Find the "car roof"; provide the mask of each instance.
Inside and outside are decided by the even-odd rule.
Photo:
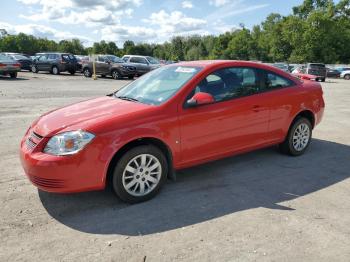
[[[173,65],[188,66],[208,67],[214,67],[222,65],[224,66],[228,65],[229,66],[234,66],[245,65],[247,66],[252,65],[250,66],[262,65],[273,68],[272,66],[266,65],[262,63],[258,62],[247,61],[239,60],[200,60],[196,61],[189,61],[179,62]]]

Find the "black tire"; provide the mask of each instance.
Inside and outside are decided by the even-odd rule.
[[[162,152],[157,147],[150,145],[146,145],[133,148],[126,152],[120,159],[115,167],[113,174],[112,185],[114,191],[121,200],[128,203],[132,204],[141,202],[146,201],[154,197],[159,191],[166,180],[167,175],[168,171],[168,164],[166,158]],[[137,196],[130,194],[124,186],[123,181],[123,174],[126,168],[130,161],[143,154],[147,154],[155,157],[159,161],[161,168],[161,174],[157,185],[148,193],[142,196]],[[135,174],[132,174],[132,179],[134,179]],[[135,189],[137,186],[135,183]],[[140,171],[142,167],[141,165]]]
[[[113,79],[118,80],[118,79],[122,79],[122,76],[118,70],[113,70],[111,73],[111,74],[113,78]]]
[[[301,117],[299,117],[294,121],[289,129],[287,136],[284,142],[279,145],[280,151],[285,154],[287,154],[293,156],[299,156],[303,154],[307,149],[311,141],[312,137],[312,126],[310,122],[307,118]],[[307,125],[307,126],[309,130],[309,137],[307,143],[302,149],[303,150],[297,150],[293,144],[293,137],[295,134],[297,128],[303,124]]]
[[[327,79],[323,78],[322,77],[321,82],[325,82],[325,80]]]
[[[12,72],[14,73],[10,73],[10,78],[14,79],[17,78],[17,72]]]
[[[38,73],[39,72],[37,66],[33,65],[32,64],[31,71],[31,72],[36,73]]]
[[[107,76],[105,75],[101,75],[102,78],[105,78]]]
[[[59,75],[60,73],[59,68],[57,66],[53,66],[51,70],[51,73],[55,75]]]
[[[92,73],[90,69],[88,68],[84,68],[83,71],[84,76],[87,77],[91,77],[92,75]]]
[[[71,70],[68,72],[72,75],[73,75],[77,72],[75,70]]]
[[[344,77],[345,80],[350,80],[350,74],[346,74]]]
[[[134,76],[128,76],[128,79],[133,80],[134,78]]]

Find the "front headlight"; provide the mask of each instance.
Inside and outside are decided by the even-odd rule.
[[[95,136],[88,132],[80,130],[76,131],[71,131],[58,134],[54,136],[49,140],[44,149],[44,153],[60,156],[67,155],[71,155],[76,153],[83,149]]]

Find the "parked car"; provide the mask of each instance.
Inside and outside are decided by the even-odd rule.
[[[326,68],[327,72],[327,77],[332,78],[339,78],[340,76],[340,72],[338,70],[330,68]]]
[[[293,74],[300,78],[312,78],[312,80],[324,82],[326,78],[326,74],[327,74],[326,68],[324,64],[306,64],[308,65],[303,65],[298,67],[292,71],[292,75]]]
[[[336,67],[335,69],[341,73],[344,71],[349,71],[350,69],[350,67]]]
[[[21,66],[22,65],[8,56],[3,54],[0,54],[0,75],[5,76],[9,75],[12,78],[16,78],[17,76],[17,74],[20,70]]]
[[[275,63],[271,65],[282,70],[286,72],[290,72],[289,69],[289,65],[285,63]]]
[[[175,177],[174,170],[181,169],[232,155],[278,144],[282,152],[294,156],[302,155],[307,149],[310,143],[313,129],[321,121],[325,107],[320,83],[308,81],[302,82],[291,75],[273,67],[258,63],[238,61],[194,61],[165,66],[148,73],[110,95],[85,101],[52,111],[40,117],[29,127],[20,144],[20,156],[22,165],[30,181],[41,190],[61,193],[103,189],[109,182],[119,198],[131,204],[147,200],[157,194],[168,176]]]
[[[74,55],[75,59],[76,57],[77,63],[77,71],[83,72],[82,71],[82,67],[84,62],[88,62],[89,60],[89,56],[81,55]]]
[[[32,65],[31,70],[33,73],[37,73],[40,71],[46,71],[51,73],[55,75],[68,71],[70,74],[74,74],[77,70],[77,61],[75,57],[71,54],[67,53],[39,53],[41,54],[36,54],[37,58],[33,60],[33,64]]]
[[[317,78],[317,76],[303,73],[292,73],[292,75],[293,75],[301,80],[317,81],[320,81]]]
[[[18,54],[13,54],[15,55],[10,55],[11,58],[21,64],[21,68],[22,70],[26,70],[31,71],[32,61],[32,59],[26,56]]]
[[[120,79],[124,77],[128,77],[129,79],[133,79],[136,73],[136,68],[133,64],[126,63],[120,58],[116,56],[112,55],[98,55],[98,56],[95,62],[95,66],[96,74],[103,77],[107,75],[111,76],[115,79]],[[93,73],[93,64],[92,60],[87,62],[84,62],[82,66],[83,68],[82,70],[85,77],[91,77]]]
[[[137,75],[142,75],[149,72],[150,71],[158,68],[162,66],[160,62],[155,58],[148,56],[129,55],[125,55],[121,58],[127,63],[129,63],[135,66],[136,67]]]
[[[347,79],[345,80],[350,80],[350,70],[346,71],[343,71],[340,76],[342,78]]]

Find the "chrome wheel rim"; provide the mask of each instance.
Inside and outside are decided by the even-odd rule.
[[[304,123],[300,123],[302,124],[298,125],[294,132],[293,137],[293,146],[295,150],[299,152],[305,149],[310,139],[310,129],[308,125]]]
[[[58,70],[55,66],[52,70],[53,70],[53,74],[55,74],[55,76],[58,72]]]
[[[114,71],[113,73],[113,77],[114,79],[118,79],[120,77],[118,71]]]
[[[148,154],[140,154],[129,161],[125,168],[123,172],[122,180],[124,188],[129,194],[137,197],[144,196],[148,194],[154,190],[159,183],[161,178],[162,170],[161,164],[159,160],[155,156]]]
[[[32,72],[36,73],[34,72],[36,72],[36,67],[34,66],[32,66],[32,70],[31,68]]]
[[[89,77],[90,73],[91,72],[87,69],[85,70],[84,71],[84,76]]]

